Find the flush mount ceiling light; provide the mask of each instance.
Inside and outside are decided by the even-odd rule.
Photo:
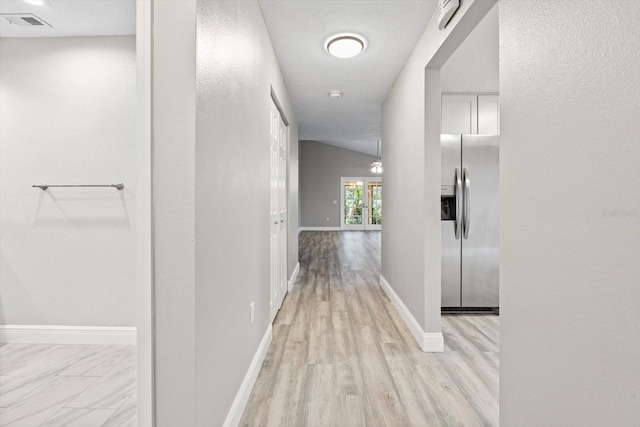
[[[329,92],[329,97],[332,99],[340,99],[342,95],[342,92],[338,90],[333,90]]]
[[[342,34],[338,34],[331,37],[325,42],[325,49],[332,55],[336,57],[345,59],[354,57],[361,53],[366,47],[366,40],[361,36],[349,33]]]
[[[46,2],[46,0],[24,0],[22,1],[31,5],[35,5],[40,6],[44,5]]]

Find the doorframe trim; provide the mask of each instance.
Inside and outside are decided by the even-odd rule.
[[[137,424],[141,427],[150,427],[156,425],[155,412],[155,323],[154,262],[153,173],[153,58],[153,26],[154,2],[146,0],[136,0],[136,61],[137,101],[136,170],[137,180],[136,229],[136,302],[137,332],[136,336],[137,352]]]
[[[293,272],[292,272],[291,276],[288,281],[288,292],[291,292],[296,281],[300,270],[300,263],[298,262],[295,267]]]

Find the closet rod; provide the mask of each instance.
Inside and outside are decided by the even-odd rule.
[[[124,183],[110,184],[92,184],[70,185],[56,185],[46,184],[42,184],[36,184],[31,187],[43,189],[43,191],[48,189],[50,187],[106,187],[115,188],[121,191],[124,187]]]

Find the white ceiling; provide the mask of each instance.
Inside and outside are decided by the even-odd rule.
[[[21,0],[0,0],[0,37],[55,37],[78,36],[98,36],[131,35],[135,34],[136,17],[135,12],[135,0],[47,0],[43,6],[30,5]],[[16,13],[32,13],[52,26],[21,26],[9,23],[3,15]]]
[[[381,136],[381,105],[436,8],[438,0],[259,0],[260,5],[300,124],[299,139],[317,141],[375,155],[377,141]],[[51,25],[37,27],[12,25],[0,15],[0,37],[45,37],[135,35],[135,0],[47,0],[44,6],[30,5],[21,0],[0,0],[0,14],[32,13]],[[497,5],[478,26],[444,66],[442,84],[444,92],[498,92],[498,11]],[[363,54],[351,59],[337,59],[324,51],[324,43],[329,36],[344,32],[363,34],[369,44]],[[344,93],[340,100],[329,99],[330,90],[339,90]]]
[[[381,105],[436,8],[437,0],[264,0],[259,1],[299,122],[299,136],[301,140],[314,140],[374,155],[376,154],[376,141],[381,137]],[[329,36],[342,32],[351,32],[363,35],[369,42],[363,54],[351,59],[338,59],[324,51],[324,42]],[[329,99],[330,90],[340,90],[344,93],[340,100]]]

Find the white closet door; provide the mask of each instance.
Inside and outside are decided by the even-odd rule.
[[[270,285],[270,314],[272,323],[281,306],[288,290],[287,247],[287,153],[287,127],[276,105],[272,102],[270,112],[270,239],[270,260],[271,264]]]
[[[448,134],[476,134],[478,131],[477,115],[478,107],[478,96],[471,94],[442,94],[442,108],[441,133]]]
[[[287,188],[287,132],[286,125],[279,115],[279,154],[278,177],[278,194],[279,216],[278,258],[279,284],[277,307],[280,308],[288,289],[287,252],[287,196],[286,192]]]
[[[281,118],[276,106],[272,102],[270,110],[270,271],[270,320],[273,321],[280,307],[281,300],[279,297],[281,270],[279,255],[280,251],[279,241],[280,237],[279,180],[279,156],[280,124]]]

